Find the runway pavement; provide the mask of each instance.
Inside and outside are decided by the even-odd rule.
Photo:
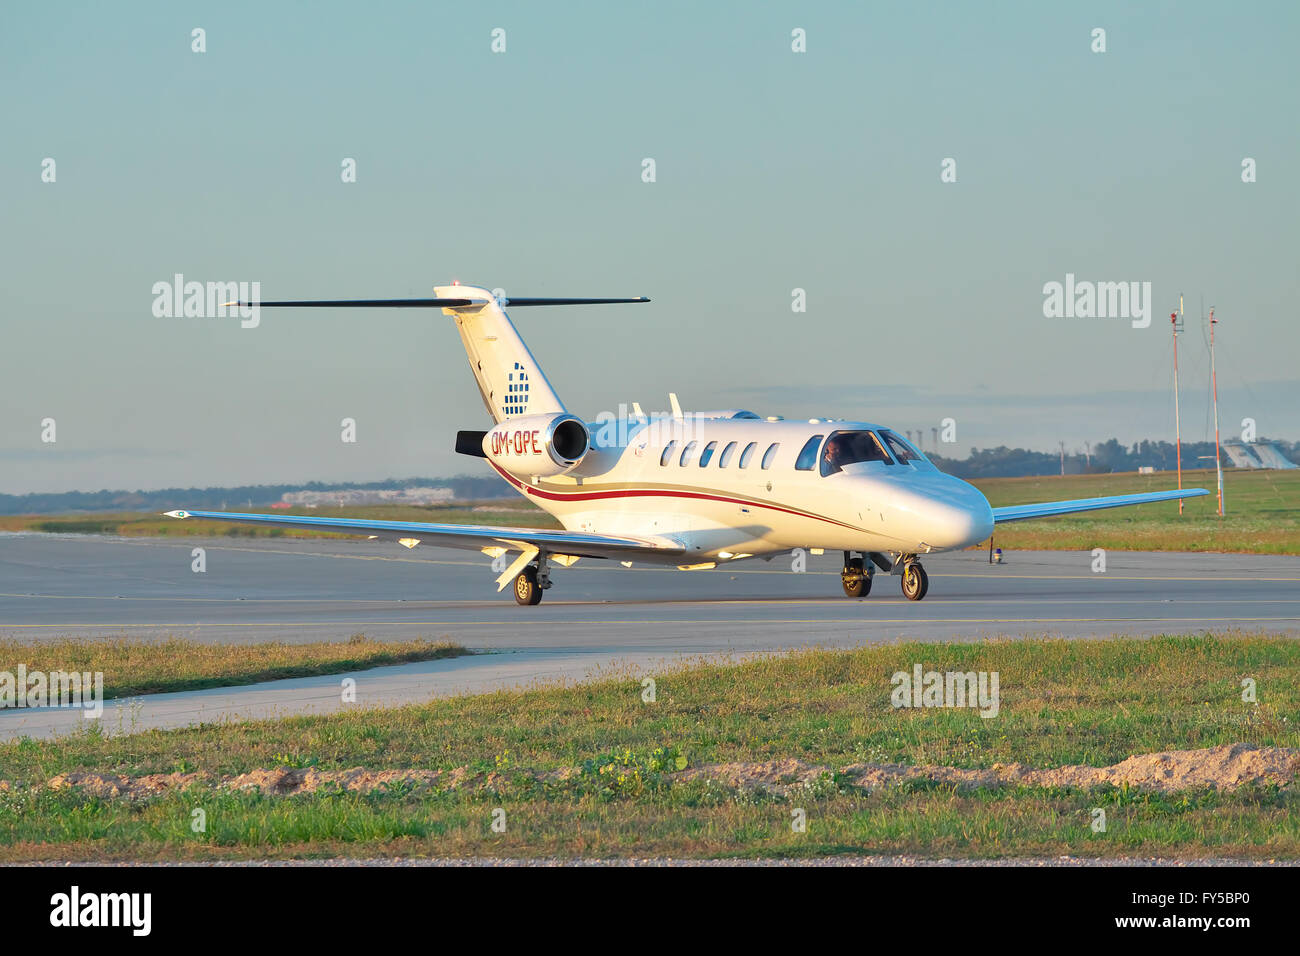
[[[271,539],[132,539],[95,536],[0,534],[0,638],[32,640],[98,636],[231,642],[340,640],[360,632],[375,638],[446,637],[488,654],[357,673],[360,704],[393,704],[447,694],[585,677],[610,666],[653,669],[689,656],[754,654],[805,646],[853,646],[879,641],[975,639],[998,635],[1057,635],[1076,637],[1234,629],[1300,634],[1300,557],[1110,552],[1100,574],[1088,552],[1011,552],[1001,566],[990,566],[983,551],[926,558],[930,591],[922,603],[903,600],[896,577],[877,575],[871,596],[856,601],[841,596],[838,553],[809,557],[807,573],[795,573],[788,556],[696,573],[588,561],[552,572],[555,584],[539,607],[518,608],[509,591],[497,593],[489,559],[479,553],[371,542]],[[339,708],[340,675],[240,688],[160,696],[107,709],[104,730],[125,730]],[[0,712],[0,739],[65,732],[83,720],[71,711]],[[206,572],[192,571],[192,548],[205,548]]]

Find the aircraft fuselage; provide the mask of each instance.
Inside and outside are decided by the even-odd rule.
[[[664,539],[680,543],[686,552],[663,562],[694,567],[804,548],[911,555],[965,548],[988,538],[995,520],[984,495],[965,481],[945,474],[889,429],[871,423],[821,420],[795,421],[689,416],[620,421],[618,429],[589,425],[594,442],[579,466],[567,474],[546,478],[510,473],[494,462],[493,467],[520,493],[557,518],[567,530]],[[867,446],[878,459],[834,465],[826,461],[832,436]],[[896,452],[891,440],[906,448]]]

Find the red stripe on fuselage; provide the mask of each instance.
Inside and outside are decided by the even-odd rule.
[[[823,516],[750,500],[698,492],[677,491],[658,489],[640,489],[567,493],[546,491],[518,480],[489,460],[489,464],[507,481],[527,494],[556,501],[577,501],[627,497],[671,497],[710,500],[777,511],[795,516],[815,519],[866,534],[864,529]]]

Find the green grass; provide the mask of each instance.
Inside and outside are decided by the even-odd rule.
[[[273,680],[324,675],[418,661],[438,659],[469,653],[463,647],[449,641],[416,640],[378,643],[358,634],[348,641],[299,644],[274,643],[223,645],[176,639],[148,642],[125,639],[105,640],[63,639],[55,641],[20,642],[0,640],[0,671],[15,672],[20,664],[32,671],[103,672],[105,699],[128,696],[240,685]]]
[[[477,856],[589,858],[643,857],[800,858],[883,853],[953,857],[1080,856],[1240,856],[1267,859],[1294,858],[1300,837],[1296,799],[1283,794],[1202,795],[1190,800],[1052,791],[955,792],[901,788],[868,795],[832,790],[798,800],[809,816],[806,833],[792,832],[789,801],[759,798],[740,800],[699,787],[666,790],[627,801],[514,789],[466,797],[436,793],[405,797],[384,794],[281,798],[251,793],[174,794],[141,804],[85,798],[66,792],[29,795],[0,794],[0,836],[13,837],[0,847],[0,860],[171,860],[175,859]],[[1090,833],[1091,809],[1106,809],[1108,833]],[[506,809],[506,833],[493,832],[489,824],[496,807]],[[195,808],[205,811],[208,831],[199,835],[190,830]],[[26,821],[11,829],[9,821],[17,817]]]
[[[0,744],[0,766],[13,787],[0,791],[0,860],[57,858],[168,858],[356,855],[729,856],[913,853],[983,856],[1052,854],[1300,857],[1300,797],[1295,787],[1161,795],[1122,789],[1091,791],[1006,787],[972,791],[915,783],[866,792],[832,775],[789,798],[731,790],[713,781],[683,781],[654,764],[657,751],[683,755],[689,765],[790,758],[837,769],[859,762],[988,767],[998,763],[1109,765],[1138,753],[1236,743],[1300,746],[1300,643],[1285,637],[1185,635],[1149,639],[994,641],[971,644],[911,644],[777,656],[731,665],[709,664],[657,674],[657,702],[643,704],[639,677],[629,674],[586,685],[439,700],[419,706],[111,737],[88,733],[58,740]],[[459,790],[334,792],[275,797],[202,787],[136,802],[28,787],[76,770],[135,775],[183,770],[221,777],[275,766],[465,769],[482,775],[479,785]],[[1001,686],[1001,716],[984,720],[971,710],[896,710],[889,707],[890,675],[920,662],[928,669],[997,670]],[[538,774],[562,768],[585,768],[566,782],[538,780]],[[206,810],[210,829],[198,836],[188,828],[195,807]],[[790,831],[791,807],[808,811],[808,833]],[[1108,833],[1091,833],[1090,811],[1107,809]],[[488,824],[496,807],[507,810],[507,832],[493,834]],[[1242,703],[1240,683],[1253,677],[1260,702]]]
[[[1183,472],[1183,486],[1209,489],[1211,495],[1186,500],[1180,517],[1177,502],[1165,502],[1003,525],[996,530],[994,543],[1004,548],[1090,550],[1097,547],[1114,550],[1212,551],[1287,554],[1300,554],[1300,471],[1225,471],[1225,517],[1218,518],[1214,471]],[[1176,476],[1167,472],[1150,475],[1126,474],[977,480],[976,484],[994,507],[1010,505],[1171,489],[1177,487]]]

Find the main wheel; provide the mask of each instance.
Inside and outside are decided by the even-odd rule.
[[[870,592],[872,581],[871,575],[864,573],[862,559],[854,558],[849,561],[842,572],[842,586],[846,596],[855,598],[867,596]]]
[[[928,576],[920,563],[912,562],[907,565],[902,575],[901,586],[903,595],[909,600],[918,601],[924,598],[928,590]]]
[[[537,582],[537,569],[530,565],[517,575],[514,584],[515,599],[519,605],[531,606],[539,604],[542,598],[542,589]]]

